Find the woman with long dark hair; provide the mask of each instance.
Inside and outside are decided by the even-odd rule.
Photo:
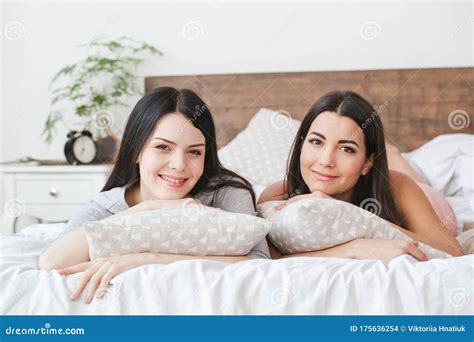
[[[215,129],[211,114],[207,106],[200,97],[191,90],[162,87],[154,90],[143,97],[136,105],[129,116],[115,165],[109,178],[101,192],[84,208],[68,222],[67,233],[60,237],[40,256],[39,263],[40,268],[49,270],[57,268],[62,275],[86,271],[78,287],[71,296],[72,300],[78,298],[85,286],[90,282],[88,294],[86,298],[87,304],[91,301],[97,288],[106,288],[110,280],[118,274],[142,265],[155,263],[164,264],[186,259],[207,259],[234,262],[242,261],[251,258],[269,258],[268,247],[265,240],[255,246],[247,256],[236,257],[216,256],[196,257],[185,255],[146,253],[133,254],[110,258],[101,258],[90,262],[88,245],[82,223],[111,218],[147,210],[182,207],[188,205],[205,205],[219,208],[225,211],[255,215],[255,195],[248,181],[223,167],[218,160]]]
[[[369,102],[356,93],[349,91],[334,91],[323,96],[310,108],[298,131],[290,153],[285,180],[269,186],[259,198],[259,203],[271,200],[287,200],[276,209],[278,210],[295,201],[310,197],[329,197],[348,202],[366,209],[372,208],[375,213],[395,226],[416,241],[422,242],[453,255],[461,255],[461,249],[458,243],[445,227],[422,190],[411,178],[400,172],[389,171],[385,146],[384,129],[378,113]],[[422,261],[427,258],[417,247],[417,242],[365,239],[357,239],[350,242],[321,251],[302,253],[301,256],[338,256],[364,259],[372,258],[389,260],[398,255],[407,253]]]

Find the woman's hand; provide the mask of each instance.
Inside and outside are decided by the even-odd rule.
[[[320,191],[316,191],[314,192],[309,194],[299,195],[293,197],[287,200],[275,207],[275,210],[281,210],[288,205],[293,203],[302,199],[313,198],[332,198],[332,197]]]
[[[141,253],[139,254],[132,254],[115,257],[99,258],[93,261],[85,262],[58,270],[59,274],[64,275],[68,275],[80,272],[85,272],[77,285],[76,289],[71,293],[70,298],[72,300],[78,299],[88,283],[89,285],[85,299],[85,303],[89,304],[95,296],[99,300],[106,292],[110,282],[114,277],[129,270],[149,263],[147,253]]]
[[[68,275],[81,272],[85,272],[84,273],[75,290],[71,293],[70,298],[72,300],[78,299],[88,283],[89,283],[87,294],[85,298],[85,303],[88,304],[93,300],[94,296],[99,299],[103,297],[107,290],[110,282],[115,276],[137,267],[150,264],[159,264],[166,265],[177,261],[186,260],[211,260],[232,263],[249,260],[246,256],[193,256],[176,254],[154,253],[140,253],[138,254],[131,254],[114,257],[99,258],[93,261],[86,262],[60,269],[58,273],[62,275]]]
[[[411,255],[419,261],[427,261],[428,259],[425,253],[418,248],[418,241],[391,240],[369,239],[359,238],[346,243],[351,246],[351,257],[354,259],[376,259],[388,262],[397,257],[406,254]]]

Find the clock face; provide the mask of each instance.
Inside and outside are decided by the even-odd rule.
[[[73,148],[73,152],[75,157],[80,163],[87,164],[93,161],[96,155],[96,147],[95,143],[91,137],[87,136],[81,136],[74,140]]]

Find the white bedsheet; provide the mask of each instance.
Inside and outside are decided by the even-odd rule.
[[[275,261],[251,260],[235,264],[210,261],[183,261],[168,265],[149,265],[134,269],[116,277],[105,297],[100,301],[95,300],[89,305],[83,304],[83,298],[72,303],[68,298],[81,274],[64,277],[55,272],[37,271],[37,261],[40,251],[50,243],[52,237],[44,233],[35,235],[1,235],[0,246],[0,314],[50,315],[135,314],[359,314],[411,314],[415,315],[436,314],[474,314],[474,255],[419,263],[409,256],[401,256],[387,265],[380,261],[365,261],[331,258],[292,258]]]

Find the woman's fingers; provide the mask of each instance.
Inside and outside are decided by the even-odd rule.
[[[315,191],[315,192],[308,194],[295,196],[287,200],[275,207],[275,210],[280,210],[289,205],[295,202],[304,198],[330,198],[332,197],[320,191]]]
[[[70,298],[72,300],[79,298],[85,287],[89,284],[85,298],[85,303],[90,304],[95,296],[97,298],[101,298],[106,292],[110,282],[115,276],[121,272],[119,266],[112,261],[103,259],[105,260],[95,261],[94,263],[88,262],[88,269],[86,269],[84,274],[79,281],[75,290],[71,293]],[[82,270],[85,266],[75,267]]]
[[[297,196],[296,196],[284,201],[284,202],[275,207],[275,210],[280,210],[287,206],[288,205],[301,199],[303,195],[299,195]]]
[[[110,268],[102,278],[98,289],[96,293],[96,298],[102,298],[105,294],[109,286],[111,280],[116,276],[118,272]]]
[[[280,210],[284,208],[285,206],[289,204],[291,200],[287,200],[285,201],[277,206],[276,205],[275,210]]]
[[[89,284],[87,294],[85,299],[85,303],[88,304],[91,302],[102,279],[107,272],[110,268],[110,264],[111,263],[107,262],[100,267],[89,280]]]
[[[68,275],[76,273],[85,271],[90,264],[90,262],[85,262],[79,264],[63,268],[59,269],[58,272],[59,273],[62,275]]]
[[[407,249],[406,253],[414,257],[420,261],[427,261],[428,259],[427,255],[422,251],[418,248],[418,242],[414,242],[416,243],[408,243]]]
[[[101,264],[99,265],[94,265],[86,271],[80,280],[76,288],[72,293],[70,296],[70,299],[73,300],[77,299],[80,295],[84,289],[91,278],[99,268]]]

